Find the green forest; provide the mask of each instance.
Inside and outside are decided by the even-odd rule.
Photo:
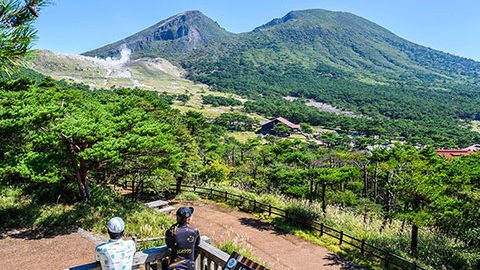
[[[435,269],[472,269],[480,258],[480,223],[480,157],[475,155],[449,160],[438,157],[430,147],[419,149],[407,144],[372,150],[350,149],[340,141],[324,147],[300,141],[269,136],[240,143],[228,135],[229,121],[239,122],[246,130],[251,129],[251,119],[232,114],[224,114],[215,119],[207,119],[200,113],[190,111],[183,114],[170,107],[162,98],[162,94],[135,89],[91,90],[88,86],[54,81],[47,77],[38,76],[1,82],[0,129],[0,173],[2,186],[24,186],[45,191],[42,201],[67,204],[81,201],[92,203],[91,191],[99,187],[124,186],[132,190],[133,201],[142,193],[162,193],[178,183],[214,186],[226,185],[260,194],[273,194],[314,202],[322,202],[323,212],[329,204],[365,217],[365,224],[371,218],[383,219],[385,231],[393,220],[401,223],[406,239],[377,240],[380,244],[395,251],[404,252]],[[1,215],[13,215],[12,210],[2,208]],[[431,238],[446,240],[434,243]]]
[[[255,112],[270,117],[282,116],[295,122],[304,122],[349,133],[359,133],[367,136],[380,135],[386,138],[407,140],[411,143],[425,144],[443,147],[456,147],[477,143],[480,139],[480,134],[461,127],[460,119],[469,120],[478,120],[478,104],[480,100],[480,93],[478,86],[452,85],[450,90],[433,90],[427,86],[417,84],[393,85],[371,85],[344,78],[332,78],[310,70],[306,70],[300,66],[256,65],[247,61],[241,61],[241,57],[233,57],[214,62],[196,64],[192,79],[208,84],[221,91],[228,91],[247,96],[253,100],[244,104],[246,112]],[[353,118],[345,116],[322,112],[317,109],[307,106],[300,101],[290,102],[283,99],[284,96],[293,96],[331,104],[353,111],[366,117]],[[213,68],[218,71],[212,73]]]

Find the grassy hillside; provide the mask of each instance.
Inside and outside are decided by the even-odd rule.
[[[107,59],[95,58],[77,55],[58,54],[48,51],[38,51],[37,56],[32,63],[32,68],[41,73],[52,77],[56,79],[84,83],[94,88],[107,89],[114,87],[139,88],[156,91],[162,94],[169,95],[186,95],[188,100],[184,101],[173,98],[174,107],[182,111],[193,110],[202,112],[209,117],[214,117],[226,112],[242,110],[243,106],[221,106],[215,107],[202,103],[202,96],[213,96],[228,97],[243,102],[248,101],[234,94],[228,94],[210,90],[207,85],[195,83],[184,78],[185,71],[166,60],[161,58],[146,58],[131,60],[128,51],[124,51],[124,55],[118,59]],[[252,113],[251,115],[261,121],[265,119],[264,118]]]

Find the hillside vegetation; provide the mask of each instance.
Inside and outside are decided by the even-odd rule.
[[[276,19],[247,33],[231,34],[199,12],[187,12],[177,15],[121,41],[86,53],[88,55],[105,57],[118,55],[121,46],[132,48],[132,58],[153,57],[163,57],[187,69],[189,78],[207,84],[220,91],[231,92],[250,98],[252,102],[244,104],[248,112],[256,112],[268,117],[281,115],[296,122],[304,122],[344,131],[369,135],[374,134],[424,144],[435,144],[443,147],[471,144],[480,140],[478,134],[459,128],[461,118],[466,121],[478,120],[480,95],[479,81],[480,63],[431,49],[412,43],[369,21],[349,13],[320,10],[292,11],[282,18]],[[307,108],[302,104],[290,103],[281,99],[286,96],[302,97],[329,104],[342,109],[370,117],[369,119],[349,119]],[[172,34],[167,37],[163,33],[178,33],[180,28],[186,33],[195,33],[195,39],[189,34],[182,35]],[[186,44],[195,44],[195,46],[182,46]]]
[[[136,88],[155,91],[161,94],[165,101],[183,111],[194,110],[203,112],[206,116],[215,117],[232,110],[241,112],[244,108],[240,106],[245,100],[234,94],[229,94],[213,91],[206,85],[196,83],[184,78],[185,71],[162,58],[146,58],[131,60],[131,50],[124,49],[122,55],[118,58],[96,58],[70,54],[60,54],[47,51],[37,51],[35,57],[31,62],[31,69],[58,80],[64,80],[70,82],[82,83],[97,89],[106,89],[120,87]],[[204,97],[212,97],[218,99],[231,99],[230,103],[212,106],[204,102]],[[264,118],[252,112],[251,116],[263,121]]]

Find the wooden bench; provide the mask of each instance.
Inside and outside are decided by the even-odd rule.
[[[145,203],[146,206],[150,208],[157,208],[161,207],[166,206],[170,203],[168,201],[160,200],[155,200],[157,201],[153,201],[151,202]]]

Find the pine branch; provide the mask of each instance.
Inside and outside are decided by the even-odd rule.
[[[15,71],[22,63],[23,56],[27,55],[30,50],[32,41],[36,39],[36,32],[33,27],[33,22],[39,15],[39,10],[44,6],[48,4],[47,1],[41,0],[0,0],[0,69],[10,75],[12,71]]]

